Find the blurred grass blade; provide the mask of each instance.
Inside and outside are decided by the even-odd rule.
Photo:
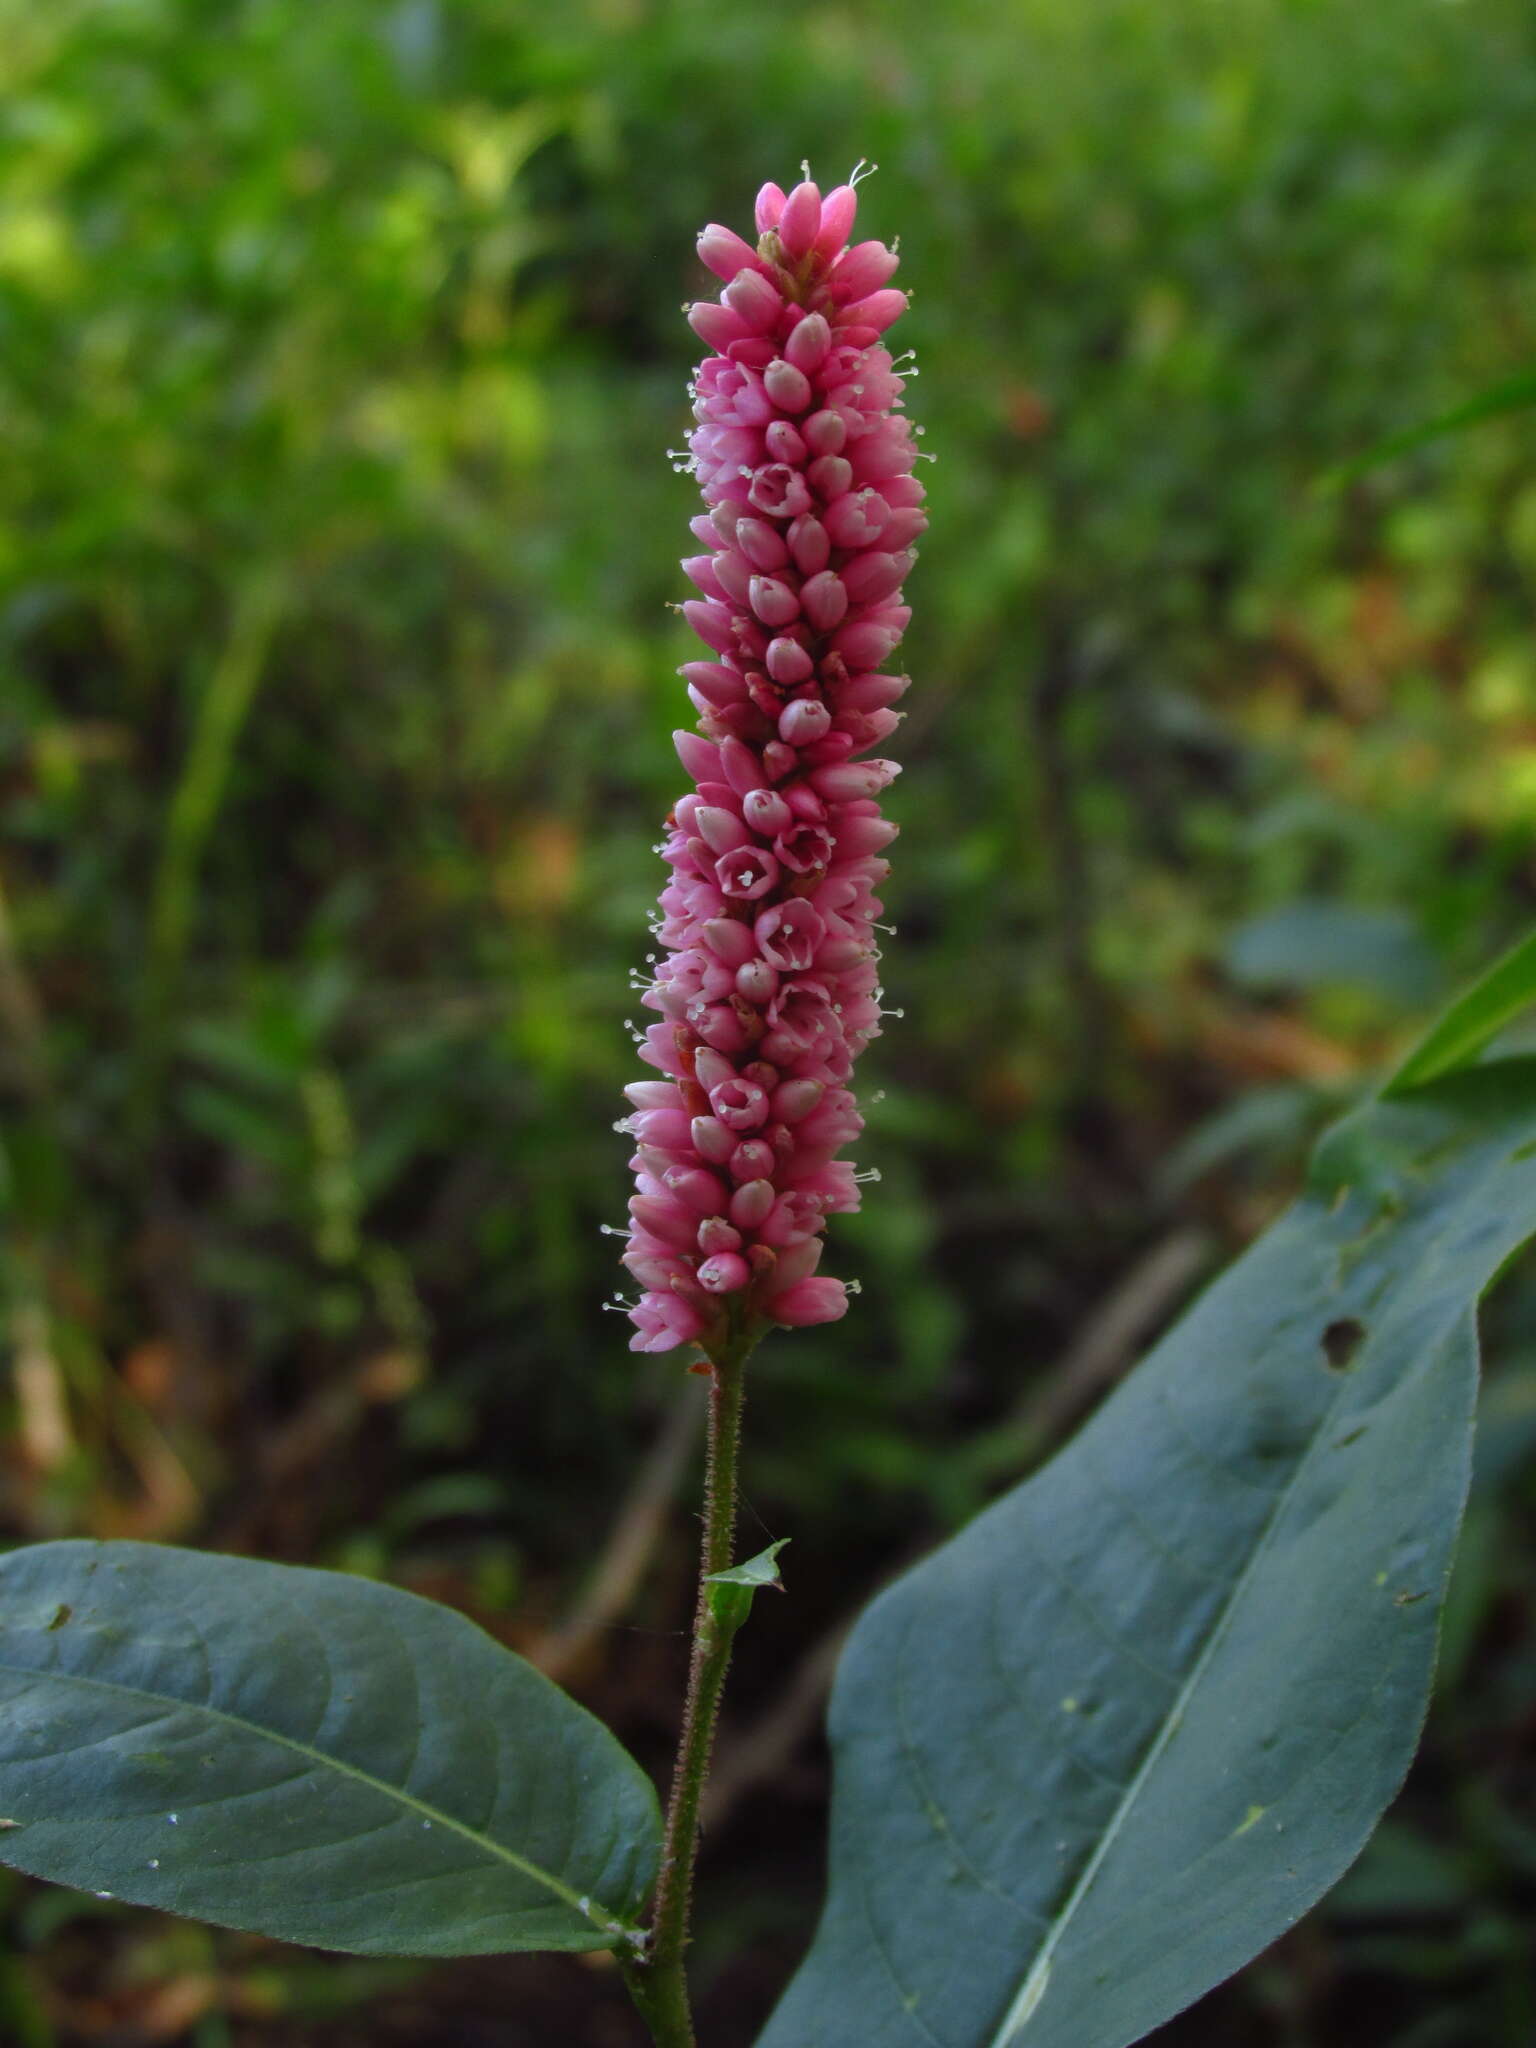
[[[1504,1028],[1536,1001],[1536,935],[1535,931],[1522,940],[1449,1007],[1390,1080],[1383,1094],[1396,1096],[1471,1063]]]
[[[1319,482],[1319,489],[1335,491],[1392,460],[1473,425],[1536,405],[1536,368],[1517,373],[1432,418],[1399,431],[1377,443],[1357,457],[1326,472]]]
[[[145,1124],[153,1112],[194,918],[198,876],[203,856],[224,799],[238,743],[256,696],[283,609],[285,591],[282,577],[271,569],[252,573],[235,598],[228,637],[199,698],[184,764],[170,801],[150,905],[142,1007],[138,1115]]]
[[[830,1708],[836,1768],[830,1895],[814,1944],[759,2048],[1127,2048],[1252,1958],[1311,1906],[1355,1859],[1407,1769],[1424,1719],[1450,1558],[1468,1487],[1477,1359],[1474,1306],[1491,1276],[1536,1227],[1536,1061],[1471,1068],[1397,1103],[1373,1102],[1319,1147],[1309,1192],[1199,1303],[1058,1457],[879,1598],[849,1639]]]
[[[138,1543],[66,1541],[15,1551],[0,1564],[0,1859],[27,1873],[285,1940],[373,1955],[452,1955],[610,1948],[629,1937],[656,1872],[661,1824],[651,1783],[604,1727],[534,1669],[453,1611],[390,1587],[347,1576]]]

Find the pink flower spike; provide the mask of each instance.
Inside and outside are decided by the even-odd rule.
[[[909,621],[901,593],[925,519],[900,377],[880,336],[905,307],[906,294],[889,286],[895,254],[879,241],[847,246],[857,206],[851,182],[826,197],[808,179],[788,193],[770,183],[757,196],[759,248],[714,223],[699,238],[699,256],[723,288],[687,311],[694,330],[714,352],[695,371],[689,451],[704,502],[684,567],[699,592],[678,607],[705,647],[681,672],[701,727],[674,736],[691,787],[674,802],[659,847],[668,868],[655,929],[662,949],[640,1001],[656,1015],[636,1048],[656,1078],[632,1083],[622,1130],[633,1140],[636,1188],[622,1261],[644,1290],[632,1311],[635,1350],[656,1353],[694,1342],[713,1355],[730,1334],[833,1320],[848,1308],[844,1284],[817,1274],[828,1216],[858,1207],[860,1178],[840,1154],[863,1130],[850,1082],[858,1055],[881,1028],[876,897],[896,828],[879,807],[897,764],[869,756],[892,735],[908,679],[881,672]]]

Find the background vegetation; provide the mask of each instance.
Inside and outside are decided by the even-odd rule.
[[[736,1677],[696,1955],[709,2041],[746,2044],[806,1939],[818,1898],[825,1772],[814,1716],[837,1628],[883,1577],[1039,1458],[1202,1280],[1287,1199],[1308,1137],[1400,1048],[1437,995],[1528,923],[1536,896],[1536,486],[1530,413],[1486,424],[1327,491],[1318,480],[1365,446],[1536,361],[1536,22],[1524,0],[792,0],[733,8],[671,0],[0,0],[0,1287],[10,1355],[0,1534],[140,1534],[379,1574],[448,1599],[551,1664],[662,1771],[678,1702],[693,1531],[676,1361],[634,1361],[600,1304],[619,1279],[599,1224],[623,1213],[626,973],[643,951],[689,638],[674,614],[692,489],[663,456],[683,435],[697,225],[744,218],[761,179],[881,164],[863,199],[870,231],[901,236],[934,520],[917,578],[888,984],[905,1013],[869,1061],[871,1201],[837,1236],[865,1291],[847,1323],[772,1346],[757,1368],[748,1529],[791,1535],[788,1600],[760,1602]],[[1527,1273],[1497,1298],[1479,1478],[1425,1753],[1383,1834],[1333,1900],[1160,2042],[1270,2048],[1520,2048],[1536,2036],[1536,1289]],[[23,2048],[624,2044],[634,2032],[611,1973],[538,1959],[424,1969],[338,1962],[10,1881],[0,2031]],[[660,1520],[608,1556],[644,1576],[592,1629],[579,1603],[637,1471]]]

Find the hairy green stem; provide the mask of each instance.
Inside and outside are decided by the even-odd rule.
[[[629,1989],[659,2048],[696,2048],[684,1967],[702,1798],[735,1628],[717,1615],[710,1599],[709,1577],[732,1564],[738,1488],[737,1472],[746,1362],[757,1340],[758,1330],[736,1331],[712,1361],[701,1560],[688,1688],[664,1836],[660,1877],[653,1911],[650,1947],[645,1957],[624,1965]]]

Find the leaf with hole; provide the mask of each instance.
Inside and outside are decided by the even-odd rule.
[[[399,1590],[347,1576],[137,1543],[66,1541],[20,1550],[0,1559],[0,1814],[0,1859],[25,1873],[279,1938],[365,1954],[440,1955],[606,1948],[629,1941],[658,1866],[660,1821],[651,1783],[604,1727],[533,1668],[457,1613]]]
[[[814,1945],[760,2042],[777,2048],[1125,2048],[1188,2004],[1288,1928],[1350,1866],[1403,1777],[1426,1711],[1439,1614],[1468,1481],[1479,1293],[1536,1226],[1536,1062],[1477,1067],[1355,1114],[1319,1147],[1307,1194],[1195,1307],[1059,1456],[880,1597],[855,1629],[839,1670],[830,1716],[836,1771],[829,1899]]]

